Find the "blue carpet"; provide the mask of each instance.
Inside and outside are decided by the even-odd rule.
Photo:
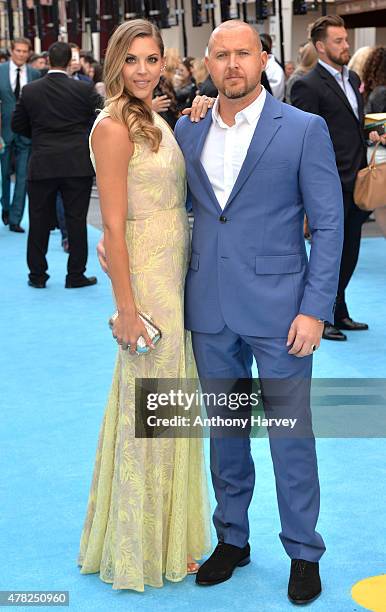
[[[253,560],[249,566],[236,571],[232,580],[210,589],[195,587],[193,576],[178,584],[167,583],[163,589],[147,588],[144,594],[114,591],[95,575],[80,575],[76,563],[80,533],[84,517],[98,433],[113,369],[115,350],[106,322],[113,308],[108,279],[99,271],[95,251],[99,231],[89,228],[90,255],[87,273],[98,275],[98,286],[72,291],[63,289],[67,258],[61,250],[59,233],[52,233],[48,258],[51,277],[45,290],[34,290],[26,285],[25,235],[18,235],[0,227],[1,339],[0,367],[1,429],[1,555],[0,590],[70,590],[70,609],[82,611],[139,610],[191,611],[204,610],[218,612],[235,608],[250,612],[273,612],[293,609],[286,599],[289,562],[278,539],[279,522],[271,463],[266,439],[252,440],[256,470],[256,487],[250,513]],[[319,529],[325,539],[328,550],[321,563],[325,594],[312,606],[315,611],[347,612],[360,609],[349,597],[352,584],[367,576],[385,573],[385,509],[386,489],[384,439],[318,439],[322,502]],[[358,320],[369,321],[370,332],[351,334],[347,343],[324,342],[315,359],[314,375],[321,377],[386,377],[385,280],[386,240],[367,239],[363,241],[359,265],[347,297],[351,313]]]

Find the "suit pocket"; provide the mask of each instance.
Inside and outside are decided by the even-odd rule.
[[[303,256],[300,254],[291,254],[293,255],[273,256],[256,256],[255,261],[255,273],[258,275],[274,275],[291,274],[300,272],[303,264]]]
[[[278,170],[282,171],[291,167],[290,162],[286,161],[277,161],[279,162],[272,163],[272,164],[268,162],[259,162],[256,167],[256,169],[260,169],[266,172],[268,172]]]
[[[190,261],[189,268],[195,271],[198,271],[199,269],[199,254],[192,252]]]

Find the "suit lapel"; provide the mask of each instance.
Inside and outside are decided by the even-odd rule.
[[[2,65],[2,71],[4,83],[10,94],[14,95],[14,93],[11,87],[10,76],[9,72],[10,70],[10,64],[11,63],[7,62]]]
[[[202,181],[205,190],[208,194],[216,207],[221,214],[222,210],[207,174],[201,162],[201,157],[206,138],[212,123],[212,112],[210,109],[207,113],[206,117],[197,124],[196,129],[199,130],[194,156],[194,165]]]
[[[350,70],[349,75],[349,81],[354,91],[357,100],[358,108],[358,114],[360,122],[362,122],[363,114],[363,99],[361,94],[359,91],[358,87],[358,83],[356,83],[352,73]]]
[[[277,119],[282,116],[281,103],[267,92],[264,107],[256,128],[245,159],[233,188],[224,209],[228,207],[231,202],[236,196],[259,161],[265,150],[281,126]],[[224,212],[223,211],[217,199],[209,179],[201,162],[201,157],[206,138],[212,123],[212,115],[210,110],[204,119],[198,123],[197,127],[200,131],[198,136],[194,162],[199,175],[201,178],[205,189],[220,213]]]
[[[279,119],[282,115],[281,103],[267,92],[266,99],[261,116],[258,122],[245,159],[224,209],[228,207],[232,201],[237,195],[244,184],[254,169],[258,164],[264,152],[281,126]]]
[[[320,75],[326,83],[339,97],[344,103],[349,110],[354,116],[357,121],[358,119],[356,116],[346,95],[341,88],[334,77],[322,66],[318,63],[316,67]],[[355,92],[355,87],[353,87],[353,88]]]

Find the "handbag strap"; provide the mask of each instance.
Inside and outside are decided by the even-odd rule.
[[[375,145],[374,150],[371,156],[369,164],[369,168],[374,168],[376,164],[375,162],[375,158],[376,154],[378,148],[381,143],[381,141],[378,141]]]

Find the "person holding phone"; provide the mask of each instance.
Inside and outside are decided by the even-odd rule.
[[[92,82],[92,79],[87,76],[83,71],[80,60],[80,48],[74,43],[69,43],[72,51],[72,61],[70,67],[70,71],[72,78],[90,83]]]

